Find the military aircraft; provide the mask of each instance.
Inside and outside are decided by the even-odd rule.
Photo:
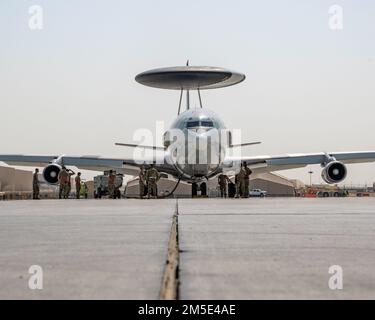
[[[196,67],[187,65],[185,66],[156,69],[144,72],[136,76],[135,80],[144,85],[161,89],[180,90],[180,97],[178,107],[178,115],[168,131],[163,135],[163,147],[138,145],[130,143],[116,143],[121,146],[152,150],[148,157],[143,156],[128,158],[110,158],[94,156],[44,155],[22,155],[0,154],[0,160],[10,165],[44,167],[43,176],[46,182],[50,184],[57,184],[59,172],[63,166],[74,166],[82,169],[98,171],[114,170],[118,173],[137,175],[141,166],[153,164],[159,172],[169,174],[178,181],[182,180],[192,184],[193,196],[199,188],[205,195],[207,180],[215,177],[225,171],[238,170],[244,162],[254,172],[271,172],[302,167],[313,164],[320,164],[322,168],[322,177],[325,182],[332,184],[341,182],[347,177],[347,164],[371,162],[375,162],[375,151],[351,152],[324,152],[304,154],[291,154],[271,156],[242,156],[229,151],[247,146],[257,144],[261,142],[240,143],[234,144],[231,130],[227,130],[223,122],[214,112],[203,107],[201,96],[201,90],[214,89],[235,85],[245,80],[245,75],[222,68],[212,67]],[[200,108],[190,108],[190,91],[197,91],[200,104]],[[186,110],[181,112],[182,101],[184,92],[186,92]]]

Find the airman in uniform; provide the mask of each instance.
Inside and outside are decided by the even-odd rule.
[[[157,188],[157,182],[159,181],[160,177],[160,176],[154,165],[151,165],[151,168],[147,170],[146,177],[146,179],[148,187],[148,199],[150,199],[151,195],[155,198],[157,198],[158,193]]]
[[[145,171],[143,166],[141,166],[139,174],[139,193],[140,199],[143,199],[146,186],[145,175]]]
[[[237,180],[236,181],[236,198],[241,198],[243,196],[244,188],[244,171],[241,164],[241,168],[239,172],[236,176]]]
[[[39,196],[39,192],[40,190],[39,185],[39,181],[38,176],[39,170],[40,169],[36,168],[34,173],[33,176],[33,199],[40,199]]]
[[[249,196],[249,188],[250,176],[252,173],[252,171],[247,167],[247,163],[245,162],[244,161],[242,169],[243,171],[243,179],[244,177],[243,185],[243,189],[242,196],[246,198],[250,197]]]
[[[228,177],[227,175],[221,174],[220,174],[218,178],[218,182],[220,189],[221,198],[226,198],[227,196],[227,189],[228,183],[231,183],[231,181]]]
[[[65,167],[66,166],[62,166],[62,170],[60,171],[58,175],[59,189],[59,199],[63,199],[62,198],[66,199],[66,193],[68,186],[68,180],[69,176],[68,172]]]
[[[75,173],[73,170],[69,169],[67,169],[68,175],[68,179],[65,192],[66,194],[65,198],[69,198],[69,195],[71,191],[71,177],[76,174]]]
[[[235,198],[238,198],[239,196],[239,182],[238,175],[240,174],[236,173],[238,174],[235,174],[235,186],[236,190],[235,194]]]
[[[108,181],[108,185],[109,197],[113,199],[115,198],[114,191],[115,193],[115,180],[116,176],[113,172],[113,170],[110,170],[109,173]]]
[[[75,178],[76,195],[76,199],[80,199],[81,185],[81,172],[78,172],[76,177]]]

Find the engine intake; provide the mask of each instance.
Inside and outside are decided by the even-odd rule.
[[[326,165],[322,172],[322,179],[327,183],[331,184],[338,183],[342,181],[346,178],[347,174],[347,170],[346,166],[342,163],[337,161],[332,161]]]
[[[62,169],[60,165],[55,164],[51,164],[44,168],[43,173],[43,177],[47,183],[52,184],[57,184],[58,182],[58,176],[61,170]]]

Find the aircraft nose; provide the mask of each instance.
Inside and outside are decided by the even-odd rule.
[[[219,149],[218,140],[215,136],[210,134],[208,131],[204,130],[203,132],[193,132],[190,134],[188,146],[190,155],[189,160],[194,160],[195,157],[195,163],[207,167],[207,172],[209,172],[212,165],[218,164],[219,160]]]
[[[185,153],[180,152],[177,158],[177,164],[182,171],[191,176],[208,176],[218,168],[220,159],[219,150],[219,139],[213,136],[207,131],[200,132],[191,130],[187,130],[185,137]]]

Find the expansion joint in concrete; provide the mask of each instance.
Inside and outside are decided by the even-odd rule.
[[[167,258],[159,298],[162,300],[178,300],[179,296],[179,285],[180,287],[179,271],[180,255],[179,242],[178,213],[178,200],[176,200],[175,210],[174,214],[172,218],[172,223],[168,245]]]

